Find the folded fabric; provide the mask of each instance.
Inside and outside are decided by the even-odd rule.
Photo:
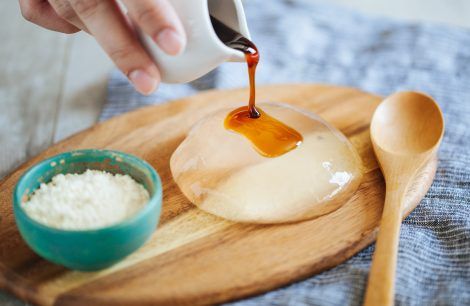
[[[346,9],[309,1],[246,1],[245,8],[252,38],[260,50],[261,58],[257,76],[257,84],[304,82],[318,82],[357,87],[363,90],[383,95],[387,95],[399,90],[419,90],[432,95],[440,104],[446,120],[446,132],[439,154],[439,167],[432,187],[416,209],[404,222],[401,232],[396,283],[396,305],[470,305],[470,132],[468,127],[470,119],[470,31],[454,27],[424,23],[406,23],[368,16]],[[232,303],[234,305],[361,305],[374,246],[370,246],[343,264],[308,279],[262,295]],[[108,99],[100,119],[104,119],[149,104],[161,103],[207,89],[247,86],[247,70],[241,63],[226,63],[207,75],[189,84],[171,85],[163,84],[156,93],[148,97],[138,95],[120,72],[112,72],[109,82]]]

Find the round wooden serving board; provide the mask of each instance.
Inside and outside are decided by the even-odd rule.
[[[0,183],[0,287],[13,293],[22,299],[43,305],[188,305],[216,303],[258,294],[310,276],[340,264],[374,241],[381,214],[384,197],[384,182],[372,150],[369,135],[370,118],[382,98],[355,89],[322,85],[275,85],[260,87],[257,92],[259,101],[280,101],[292,104],[315,112],[341,130],[352,142],[362,157],[365,173],[361,186],[351,200],[333,213],[308,221],[282,225],[257,225],[234,223],[208,214],[196,208],[181,193],[172,178],[169,167],[170,156],[196,121],[216,109],[238,105],[247,99],[248,91],[244,89],[206,92],[162,105],[148,107],[108,120],[55,145],[23,165]],[[163,211],[158,230],[142,248],[118,264],[106,270],[90,273],[71,271],[43,260],[32,252],[23,242],[15,225],[11,200],[12,190],[20,175],[32,164],[57,153],[80,148],[105,148],[121,150],[141,157],[154,166],[161,176],[163,183]],[[408,193],[405,215],[411,212],[427,191],[435,174],[436,164],[435,158],[422,169]]]

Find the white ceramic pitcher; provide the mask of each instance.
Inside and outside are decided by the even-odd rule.
[[[215,68],[222,63],[228,61],[245,61],[244,54],[240,51],[227,47],[217,36],[210,20],[210,15],[214,16],[225,24],[249,39],[250,37],[241,0],[169,0],[175,9],[181,20],[185,29],[187,37],[187,44],[183,53],[175,56],[171,56],[164,53],[150,37],[137,28],[138,35],[159,68],[163,82],[168,83],[183,83],[191,81],[207,73]]]

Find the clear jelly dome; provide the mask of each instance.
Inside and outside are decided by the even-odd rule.
[[[281,103],[261,103],[256,107],[301,133],[304,141],[296,148],[278,157],[265,157],[258,153],[247,138],[224,127],[224,121],[227,115],[233,109],[223,109],[208,116],[196,124],[173,154],[170,161],[170,165],[173,177],[180,189],[189,200],[203,210],[215,215],[234,221],[256,223],[278,223],[298,221],[315,217],[331,212],[347,202],[357,189],[362,175],[362,168],[359,155],[347,138],[336,129],[312,113]]]

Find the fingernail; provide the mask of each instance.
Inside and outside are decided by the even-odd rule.
[[[174,30],[170,28],[165,28],[156,35],[154,39],[155,41],[164,52],[170,55],[177,55],[181,53],[184,49],[186,41],[184,37],[180,34]]]
[[[158,83],[157,79],[151,76],[146,72],[143,70],[139,69],[131,72],[128,74],[130,80],[133,84],[136,90],[141,93],[145,95],[148,95],[155,91],[157,87]]]

